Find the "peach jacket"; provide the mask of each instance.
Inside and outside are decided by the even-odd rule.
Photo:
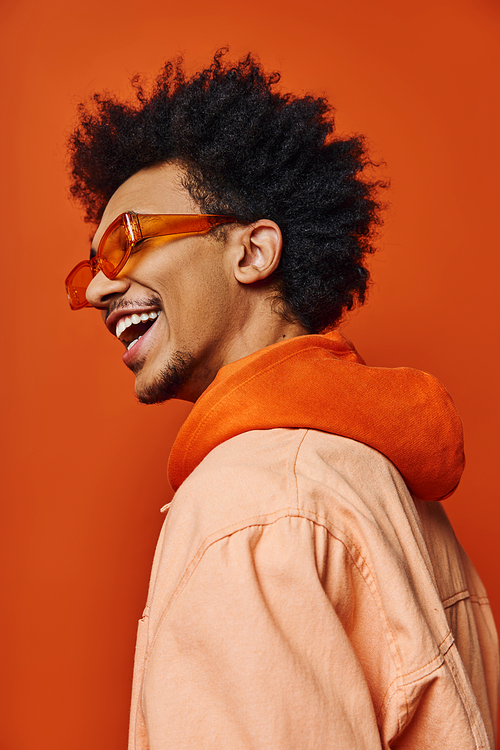
[[[337,333],[329,337],[309,336],[276,345],[223,369],[194,407],[173,448],[168,472],[176,493],[163,526],[154,561],[146,610],[139,624],[134,676],[129,748],[135,750],[374,750],[378,748],[460,750],[494,748],[499,675],[497,638],[486,594],[474,568],[456,539],[438,498],[451,492],[458,481],[463,460],[459,422],[450,398],[436,380],[411,370],[384,370],[385,386],[369,369]],[[322,393],[316,426],[308,422]],[[278,425],[262,426],[271,411]],[[299,427],[297,408],[307,423]]]

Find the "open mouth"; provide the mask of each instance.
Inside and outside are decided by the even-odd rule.
[[[148,313],[134,314],[120,318],[116,326],[115,335],[125,346],[129,351],[137,342],[154,324],[159,315],[159,311],[152,311]]]

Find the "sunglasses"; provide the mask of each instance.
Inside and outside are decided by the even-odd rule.
[[[65,281],[67,295],[71,309],[77,310],[91,305],[87,302],[86,295],[87,287],[98,272],[102,271],[107,278],[114,279],[124,267],[131,254],[139,251],[146,240],[157,237],[191,234],[204,234],[216,226],[237,221],[234,217],[221,215],[189,214],[145,215],[127,212],[122,214],[110,224],[100,241],[96,252],[91,251],[91,258],[77,264],[69,274]]]

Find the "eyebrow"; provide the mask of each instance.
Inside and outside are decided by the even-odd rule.
[[[97,250],[95,248],[91,247],[90,252],[90,259],[91,259],[97,255]]]

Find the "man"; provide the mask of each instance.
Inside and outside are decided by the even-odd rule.
[[[325,100],[277,93],[277,75],[266,76],[251,56],[231,67],[219,52],[209,68],[187,79],[180,64],[168,64],[149,96],[139,86],[137,107],[96,96],[94,110],[81,109],[80,124],[71,139],[73,194],[86,206],[88,219],[98,224],[89,261],[80,262],[67,278],[68,297],[74,310],[89,304],[100,310],[108,329],[125,344],[124,362],[135,374],[135,392],[142,403],[158,403],[174,397],[196,402],[169,456],[169,479],[176,492],[164,524],[154,562],[148,601],[138,632],[129,747],[139,749],[257,748],[261,749],[492,748],[495,740],[499,650],[485,590],[457,540],[438,501],[455,490],[464,464],[460,422],[447,392],[430,376],[410,369],[369,368],[336,328],[345,310],[364,300],[368,277],[364,264],[379,210],[378,185],[362,175],[368,161],[361,138],[336,138],[330,108]]]

